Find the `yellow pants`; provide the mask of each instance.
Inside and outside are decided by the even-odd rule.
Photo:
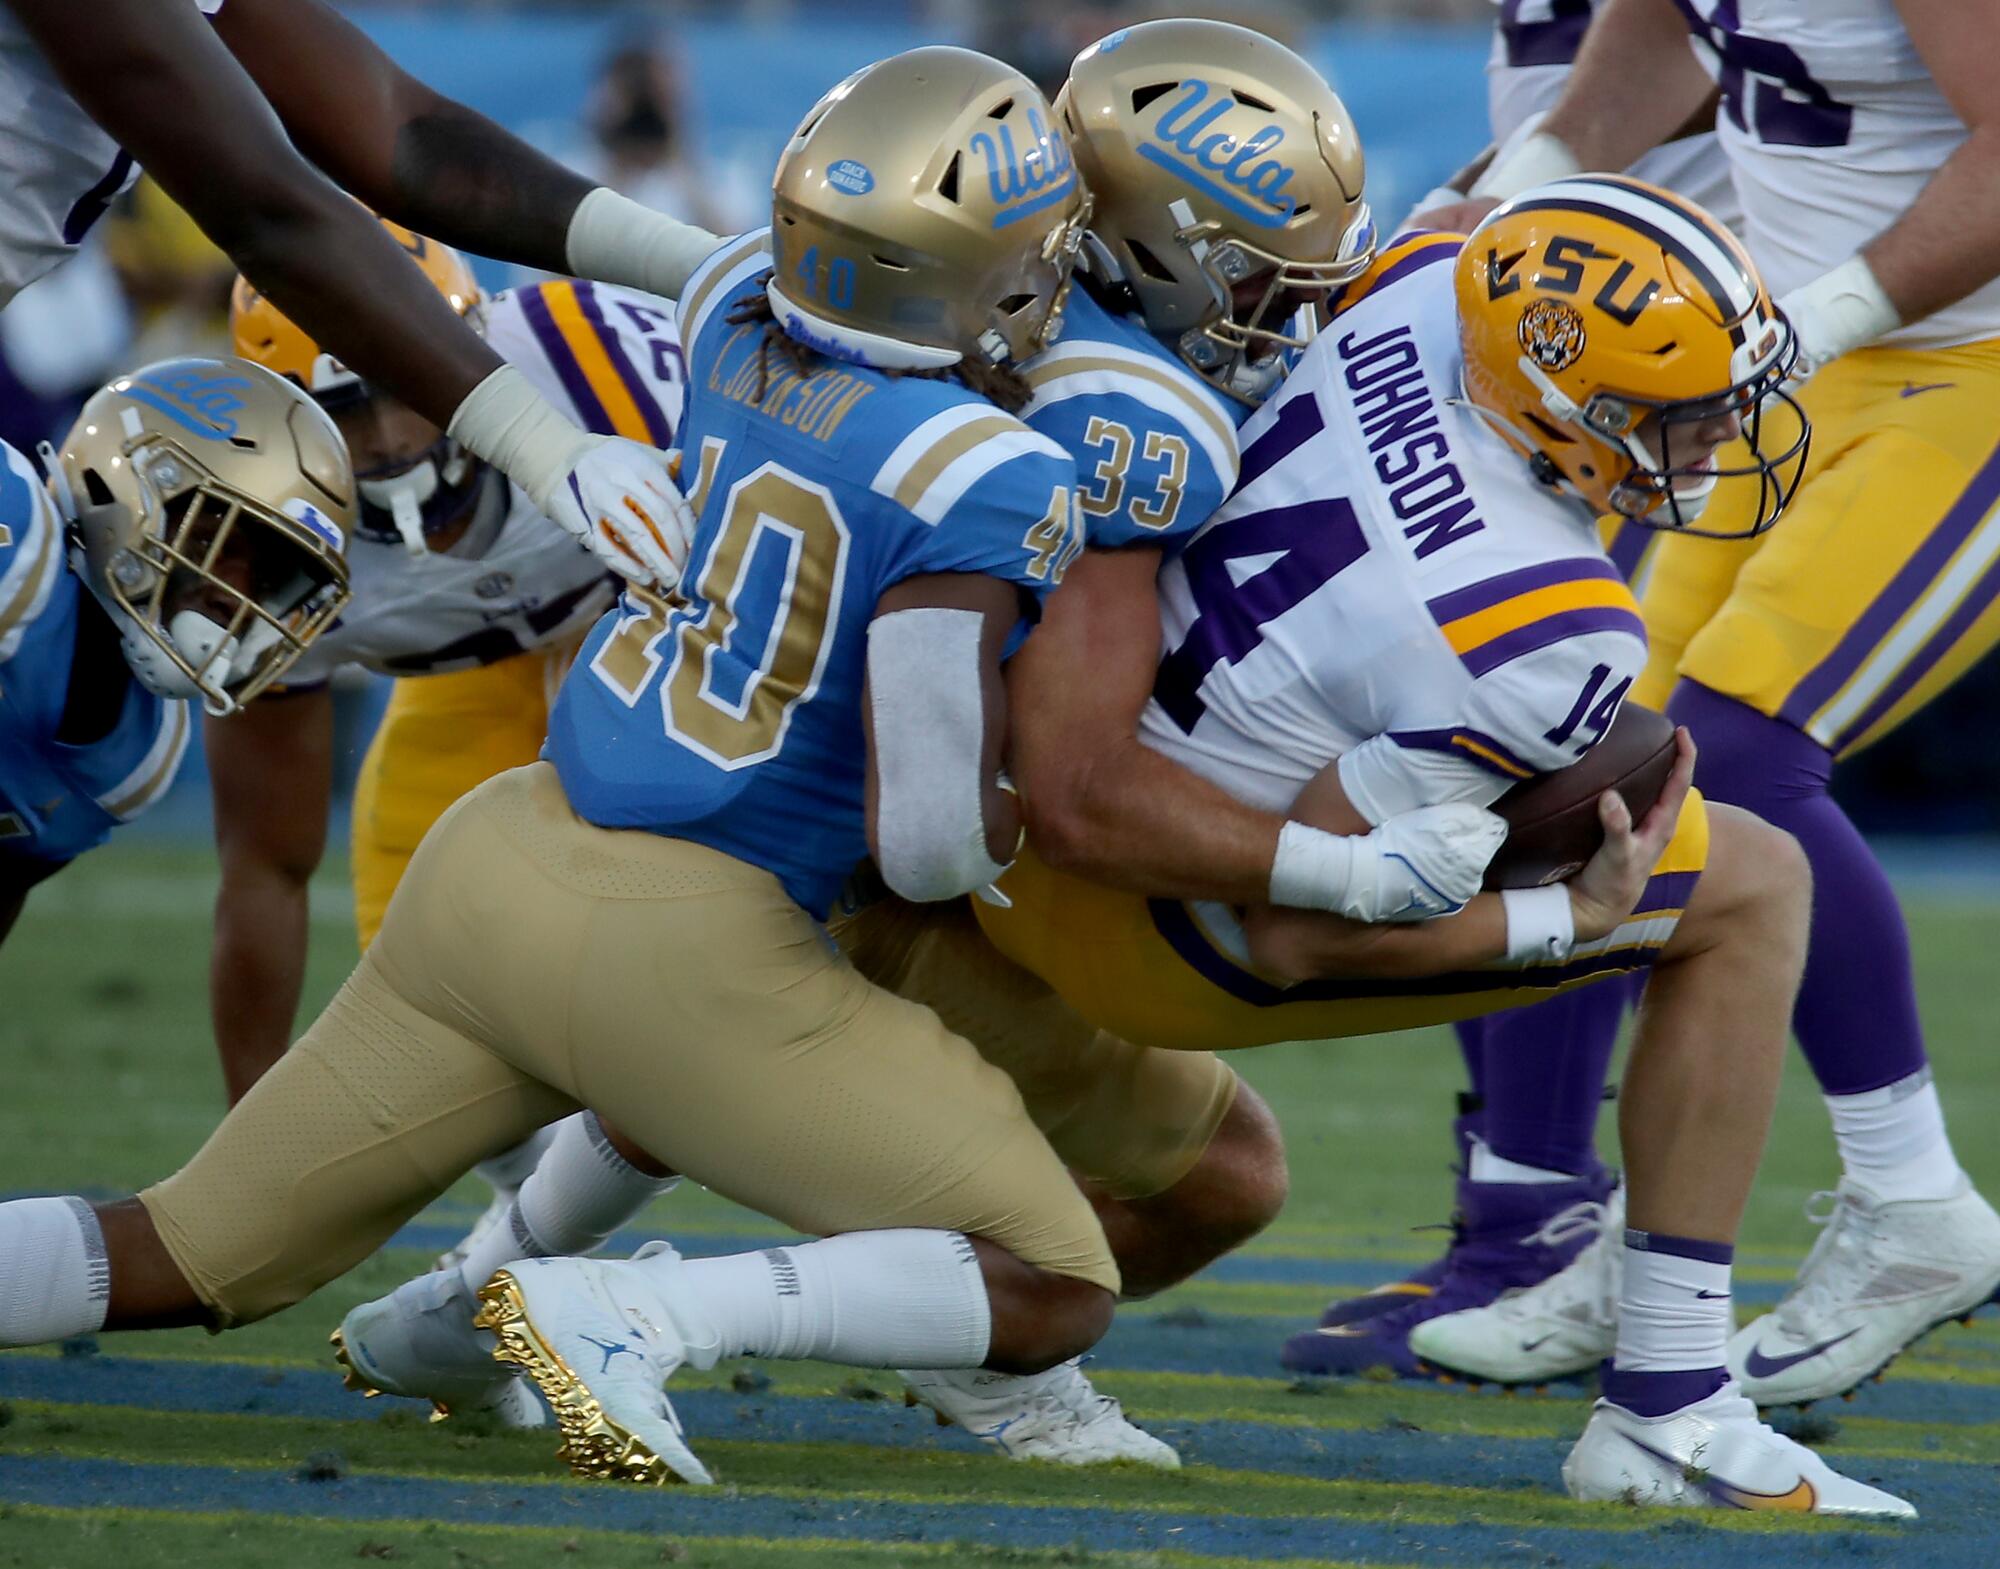
[[[2000,339],[1945,350],[1861,349],[1839,359],[1808,382],[1799,396],[1813,424],[1812,446],[1798,493],[1772,531],[1743,543],[1669,536],[1659,546],[1642,595],[1652,659],[1631,700],[1663,708],[1676,678],[1685,677],[1802,729],[1838,757],[1881,738],[1949,685],[2000,640]],[[1724,484],[1703,524],[1730,527],[1733,509],[1750,503],[1755,487]]]
[[[1199,907],[1116,891],[1054,872],[1025,851],[999,884],[1012,907],[977,906],[979,923],[1003,953],[1044,980],[1092,1024],[1145,1046],[1182,1050],[1229,1050],[1288,1040],[1315,1040],[1401,1030],[1461,1019],[1531,1003],[1609,974],[1646,968],[1670,939],[1707,858],[1708,820],[1703,798],[1693,793],[1633,915],[1607,938],[1580,946],[1561,964],[1462,971],[1416,981],[1325,980],[1284,987],[1259,975],[1233,954]]]
[[[550,764],[541,763],[489,780],[446,812],[420,849],[375,941],[327,1010],[228,1116],[184,1169],[141,1195],[174,1262],[222,1324],[248,1321],[287,1306],[359,1262],[466,1169],[583,1104],[600,1110],[653,1155],[714,1190],[811,1235],[908,1226],[985,1236],[1029,1263],[1118,1291],[1120,1276],[1095,1213],[1029,1115],[1013,1082],[928,1010],[867,983],[769,873],[706,847],[643,832],[601,830],[574,815]]]
[[[538,758],[555,692],[575,652],[574,644],[522,653],[469,671],[399,678],[364,760],[355,792],[352,822],[352,874],[359,946],[365,950],[378,932],[389,901],[425,834],[451,804],[488,778]]]

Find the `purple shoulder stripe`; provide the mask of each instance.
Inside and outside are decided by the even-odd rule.
[[[1440,625],[1471,615],[1528,592],[1558,584],[1594,578],[1622,581],[1622,576],[1611,562],[1601,557],[1562,558],[1514,570],[1450,592],[1428,602],[1427,609]]]
[[[1461,661],[1476,679],[1517,658],[1556,643],[1597,632],[1624,632],[1645,643],[1646,631],[1639,616],[1623,607],[1584,607],[1544,617],[1462,653]]]

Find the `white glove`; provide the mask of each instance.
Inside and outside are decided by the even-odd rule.
[[[1365,836],[1336,835],[1291,820],[1282,828],[1271,880],[1272,903],[1325,910],[1370,923],[1421,921],[1457,912],[1480,890],[1486,868],[1506,837],[1506,823],[1493,812],[1461,802],[1419,808],[1392,816]]]
[[[695,529],[696,516],[676,485],[679,451],[663,451],[617,437],[590,437],[557,489],[546,498],[534,497],[541,511],[583,542],[616,573],[640,585],[652,585],[662,593],[674,590],[687,560]]]
[[[1787,293],[1775,303],[1791,324],[1800,349],[1790,378],[1800,383],[1846,352],[1866,344],[1901,325],[1901,317],[1864,258],[1858,254],[1818,278]]]
[[[580,540],[616,572],[635,583],[669,591],[676,586],[696,528],[694,514],[673,480],[679,456],[627,440],[584,432],[548,403],[516,368],[508,364],[493,372],[468,395],[452,418],[447,433],[472,452],[508,473],[543,513]]]

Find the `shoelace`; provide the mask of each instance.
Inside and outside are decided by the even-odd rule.
[[[1815,1333],[1815,1321],[1829,1315],[1834,1304],[1851,1291],[1865,1272],[1874,1232],[1869,1213],[1848,1194],[1839,1190],[1823,1190],[1812,1195],[1804,1208],[1807,1220],[1822,1229],[1800,1270],[1795,1286],[1780,1303],[1774,1314],[1781,1328],[1794,1335]]]
[[[1530,1239],[1558,1243],[1587,1232],[1594,1233],[1593,1239],[1564,1270],[1537,1286],[1512,1290],[1502,1295],[1495,1308],[1514,1317],[1521,1317],[1532,1298],[1538,1297],[1544,1305],[1555,1281],[1574,1291],[1593,1315],[1591,1322],[1601,1325],[1614,1323],[1620,1283],[1619,1253],[1607,1228],[1608,1206],[1594,1201],[1582,1201],[1554,1217]]]
[[[1602,1233],[1609,1219],[1609,1206],[1603,1202],[1584,1200],[1572,1205],[1553,1216],[1525,1239],[1528,1244],[1557,1247],[1579,1236],[1596,1236]]]

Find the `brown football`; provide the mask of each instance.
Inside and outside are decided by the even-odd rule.
[[[1601,845],[1603,835],[1595,804],[1604,791],[1615,788],[1622,794],[1636,823],[1658,799],[1674,763],[1674,725],[1661,713],[1627,702],[1606,733],[1579,761],[1565,768],[1515,786],[1493,806],[1510,826],[1507,838],[1487,870],[1485,885],[1489,890],[1540,886],[1572,876]]]

